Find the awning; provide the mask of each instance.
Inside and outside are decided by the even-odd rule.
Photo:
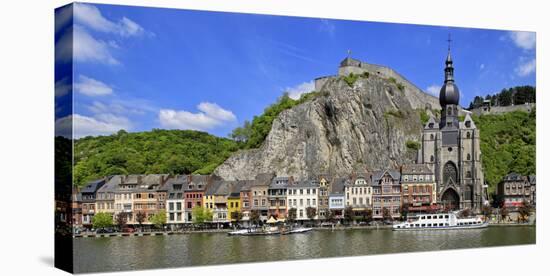
[[[277,222],[277,220],[272,216],[265,222],[268,223],[272,224]]]

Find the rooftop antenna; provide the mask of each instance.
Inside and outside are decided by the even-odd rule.
[[[347,51],[348,58],[352,57],[351,56],[351,51],[349,48]]]

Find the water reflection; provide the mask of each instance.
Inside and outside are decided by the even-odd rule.
[[[378,254],[420,251],[441,250],[495,246],[526,244],[535,244],[536,227],[491,227],[490,228],[473,230],[394,232],[390,230],[315,231],[311,233],[282,236],[247,236],[243,237],[231,236],[221,233],[208,233],[162,236],[95,238],[81,238],[75,240],[75,268],[77,272],[91,272],[188,266],[221,264],[245,262],[270,261]]]

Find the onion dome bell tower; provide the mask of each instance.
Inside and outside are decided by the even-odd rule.
[[[444,83],[440,90],[439,100],[442,108],[441,113],[441,117],[440,128],[453,129],[458,129],[459,127],[458,113],[459,97],[460,93],[458,88],[454,81],[454,71],[450,48],[450,37],[449,42],[448,54],[445,63],[445,78]]]

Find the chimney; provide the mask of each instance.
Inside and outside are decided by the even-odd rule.
[[[142,183],[142,175],[138,175],[137,178],[137,183],[138,185]]]

